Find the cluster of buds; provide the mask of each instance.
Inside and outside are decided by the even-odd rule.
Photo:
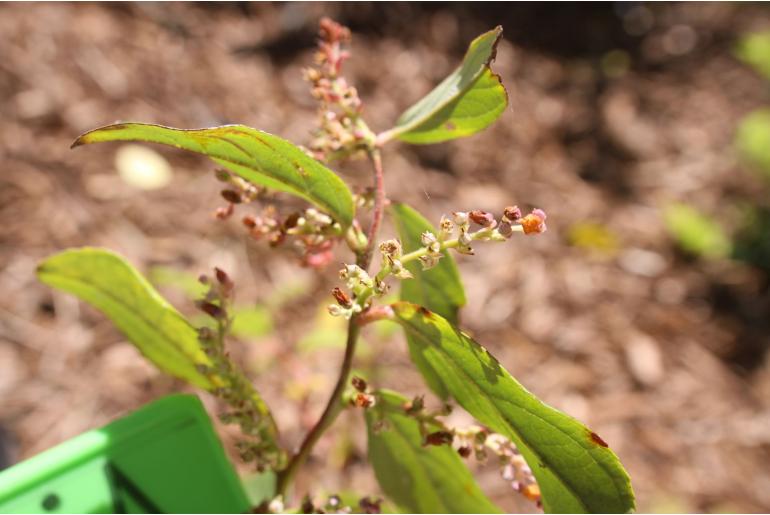
[[[222,198],[228,202],[227,206],[217,208],[215,212],[215,217],[220,220],[225,220],[231,217],[234,212],[235,205],[252,202],[265,194],[267,189],[261,186],[257,186],[246,180],[224,169],[216,169],[215,174],[218,181],[225,183],[229,186],[220,192]]]
[[[347,263],[339,272],[339,277],[346,282],[347,289],[351,292],[350,296],[337,287],[332,290],[332,294],[337,303],[328,306],[329,313],[333,316],[341,316],[348,320],[355,314],[362,312],[365,306],[355,300],[357,297],[364,296],[366,292],[373,290],[375,282],[364,269],[354,264],[349,265]]]
[[[373,139],[373,135],[361,118],[362,104],[355,87],[349,85],[341,73],[342,64],[349,56],[349,52],[343,49],[343,45],[349,43],[351,38],[349,29],[327,18],[323,18],[320,23],[318,50],[315,56],[316,67],[305,70],[304,77],[312,86],[312,96],[319,101],[319,126],[310,145],[310,151],[315,158],[326,161],[351,156],[368,147]]]
[[[219,323],[228,320],[227,308],[232,298],[234,290],[234,283],[226,272],[219,268],[214,268],[214,279],[204,274],[200,275],[198,279],[201,284],[208,286],[208,289],[204,297],[196,302],[196,307],[214,319]]]
[[[242,459],[246,462],[254,462],[259,470],[281,466],[285,460],[285,455],[275,444],[269,433],[268,426],[270,422],[263,416],[252,385],[231,360],[225,349],[225,338],[230,328],[232,320],[227,310],[232,302],[235,284],[226,272],[218,268],[214,268],[214,278],[202,274],[198,280],[209,287],[204,297],[196,303],[197,307],[215,321],[215,329],[205,326],[198,329],[198,337],[200,344],[210,361],[208,365],[201,364],[196,367],[199,372],[211,378],[216,378],[214,382],[221,385],[211,392],[227,403],[230,409],[219,416],[222,422],[228,424],[238,424],[245,438],[235,443]]]
[[[274,206],[268,206],[258,215],[247,215],[243,217],[242,222],[254,239],[267,239],[270,245],[274,247],[283,244],[289,236],[294,237],[294,244],[301,253],[303,266],[320,268],[326,265],[332,260],[334,244],[340,239],[342,230],[340,224],[336,222],[329,216],[313,208],[309,208],[301,212],[295,212],[282,219],[278,214]]]
[[[501,241],[509,239],[516,232],[522,232],[528,235],[546,232],[546,213],[540,209],[535,209],[523,218],[520,210],[516,205],[504,208],[502,217],[499,222],[492,213],[480,210],[476,210],[468,212],[453,212],[453,222],[443,217],[441,223],[441,233],[444,238],[451,236],[454,224],[460,230],[455,248],[459,253],[471,255],[475,254],[470,244],[474,240],[490,240]],[[471,224],[480,226],[480,230],[470,233]]]
[[[382,255],[383,263],[390,268],[390,273],[401,279],[408,279],[414,277],[403,265],[400,260],[402,256],[402,247],[400,241],[395,239],[391,239],[383,242],[379,245],[379,249]]]
[[[360,377],[355,376],[351,379],[351,383],[356,392],[351,398],[351,404],[356,407],[366,409],[376,405],[376,398],[369,390],[367,382]]]
[[[464,458],[474,455],[478,461],[485,461],[489,454],[496,456],[500,465],[500,472],[503,480],[510,482],[512,488],[531,501],[535,502],[540,506],[541,498],[540,491],[531,469],[513,442],[502,435],[490,432],[478,426],[473,426],[463,429],[455,429],[454,434],[460,445],[457,452]]]
[[[441,249],[441,243],[442,243],[436,235],[430,231],[426,231],[421,234],[421,244],[426,249],[427,253],[419,257],[423,270],[427,270],[436,266],[442,256]],[[440,237],[444,232],[440,231]]]

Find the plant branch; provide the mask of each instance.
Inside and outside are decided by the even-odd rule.
[[[332,424],[343,408],[342,401],[342,396],[346,387],[351,370],[360,328],[355,316],[349,320],[345,353],[337,382],[326,406],[319,420],[310,431],[302,443],[298,452],[294,455],[286,468],[279,473],[277,488],[277,495],[285,495],[287,487],[292,481],[299,467],[303,464],[322,435]]]
[[[291,459],[286,468],[279,473],[276,494],[285,496],[287,488],[294,478],[299,468],[306,460],[315,445],[322,435],[333,423],[343,408],[342,397],[348,382],[351,371],[361,324],[356,315],[349,320],[344,357],[334,389],[320,418],[308,433],[297,452]],[[357,255],[358,266],[366,270],[370,265],[378,231],[384,214],[385,196],[382,160],[379,149],[370,146],[368,153],[374,169],[375,202],[372,222],[368,232],[367,248]]]
[[[371,262],[374,247],[376,244],[376,236],[380,227],[384,213],[385,197],[384,178],[382,162],[380,151],[377,147],[373,147],[368,150],[368,154],[374,169],[374,186],[375,196],[374,201],[373,218],[367,236],[368,240],[366,249],[359,258],[359,266],[367,271]]]

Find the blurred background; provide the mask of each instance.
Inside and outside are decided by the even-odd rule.
[[[476,256],[458,258],[469,300],[462,322],[522,383],[547,402],[586,422],[613,447],[630,473],[641,511],[770,511],[770,139],[770,9],[768,4],[618,3],[597,4],[216,4],[1,4],[0,15],[0,460],[8,466],[184,386],[157,373],[99,312],[35,282],[35,265],[45,256],[69,246],[100,245],[125,254],[182,311],[195,317],[196,276],[216,265],[228,270],[236,281],[239,317],[231,347],[275,411],[286,445],[295,446],[318,416],[336,378],[345,329],[323,311],[336,280],[336,264],[318,273],[299,267],[292,247],[271,251],[266,243],[250,240],[238,220],[216,221],[212,212],[222,204],[211,161],[167,148],[106,145],[68,150],[80,132],[118,120],[143,121],[188,128],[240,122],[306,144],[317,114],[300,70],[311,64],[319,17],[326,15],[350,26],[355,36],[345,74],[358,87],[372,129],[388,130],[400,113],[454,69],[472,37],[501,23],[505,29],[494,66],[508,89],[511,107],[491,129],[467,139],[431,146],[389,145],[384,155],[388,196],[414,205],[433,221],[452,210],[499,210],[508,203],[547,210],[549,232],[537,238],[515,238],[507,244],[479,246]],[[378,493],[366,463],[364,431],[359,412],[346,413],[318,446],[298,485],[299,491]],[[368,329],[357,365],[377,386],[390,386],[410,395],[427,391],[411,365],[395,325]],[[516,495],[491,464],[477,470],[483,489],[507,510],[536,511],[534,506]],[[354,186],[370,185],[366,162],[334,166]],[[219,427],[230,446],[233,428]]]

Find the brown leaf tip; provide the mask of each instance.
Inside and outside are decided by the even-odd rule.
[[[425,317],[429,318],[433,318],[433,313],[428,309],[423,306],[419,306],[418,308],[418,312]]]
[[[589,435],[592,442],[602,447],[608,448],[609,447],[607,443],[597,434],[595,432],[589,431]]]

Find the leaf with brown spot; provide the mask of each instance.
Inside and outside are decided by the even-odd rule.
[[[352,195],[348,187],[335,173],[288,141],[265,132],[241,125],[231,125],[202,129],[178,129],[151,124],[133,123],[120,123],[88,131],[76,139],[72,147],[93,143],[113,141],[141,141],[161,144],[183,149],[208,156],[218,164],[253,183],[302,197],[329,214],[345,228],[352,223],[355,210]]]
[[[606,512],[625,513],[634,509],[634,496],[627,473],[614,453],[594,439],[594,433],[575,419],[545,404],[527,390],[501,366],[499,362],[479,344],[437,314],[425,318],[418,306],[405,302],[392,304],[395,321],[402,325],[426,361],[430,363],[453,398],[483,425],[515,442],[532,469],[542,493],[543,507],[547,512],[588,513]]]

